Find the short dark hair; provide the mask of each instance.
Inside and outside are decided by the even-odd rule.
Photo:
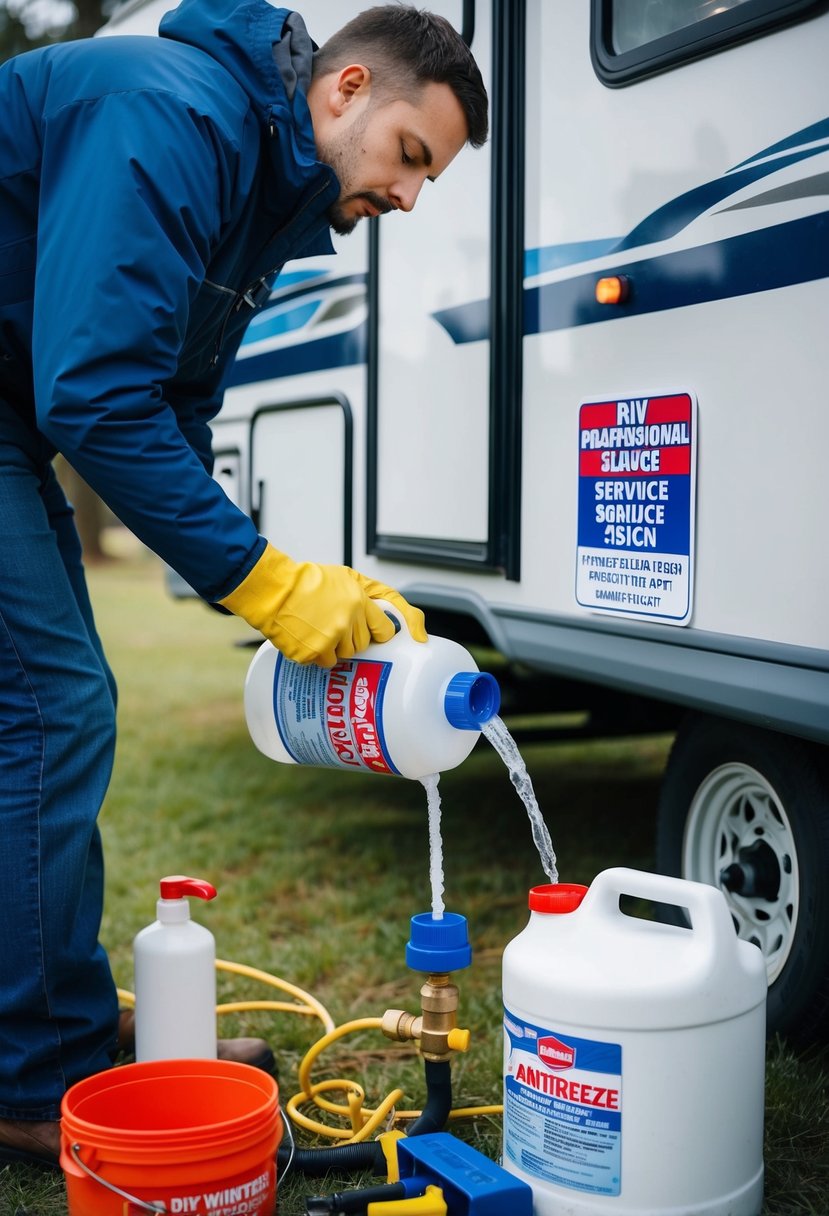
[[[393,92],[402,95],[418,92],[429,81],[448,85],[461,105],[467,122],[469,144],[477,148],[485,143],[488,135],[488,98],[479,69],[466,43],[448,20],[440,15],[405,5],[390,4],[374,7],[359,14],[325,42],[314,56],[314,75],[324,75],[352,62],[361,62],[370,70],[380,93]]]

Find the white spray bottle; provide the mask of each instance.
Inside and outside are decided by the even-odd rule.
[[[136,1010],[135,1033],[136,1061],[168,1059],[217,1058],[215,951],[214,937],[208,930],[190,919],[189,894],[208,900],[217,896],[215,887],[203,880],[178,875],[161,878],[156,921],[139,932],[134,939],[134,967]]]

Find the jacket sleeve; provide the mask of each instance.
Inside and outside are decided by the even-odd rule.
[[[210,252],[232,210],[232,189],[238,167],[232,142],[219,136],[216,125],[168,92],[135,90],[67,104],[45,119],[33,343],[36,406],[40,428],[129,528],[206,599],[217,600],[236,588],[258,559],[265,544],[248,518],[230,502],[210,476],[205,421],[193,410],[195,452],[183,433],[162,387],[175,375],[193,297],[203,279]]]
[[[214,466],[213,439],[210,423],[220,410],[224,395],[224,384],[244,333],[224,343],[217,363],[209,377],[204,378],[196,385],[181,385],[177,382],[166,386],[166,398],[174,411],[179,428],[191,449],[195,452],[205,469],[212,474]]]

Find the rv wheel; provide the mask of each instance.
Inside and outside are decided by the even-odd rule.
[[[829,883],[825,880],[829,861],[829,771],[823,750],[799,740],[731,721],[694,715],[686,719],[675,740],[664,779],[658,813],[657,868],[662,872],[718,886],[725,894],[738,936],[756,944],[765,956],[769,981],[768,1029],[804,1043],[825,1032],[829,1010]]]

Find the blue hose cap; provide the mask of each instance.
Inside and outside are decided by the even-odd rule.
[[[477,671],[459,673],[452,677],[447,687],[444,699],[444,709],[446,717],[450,724],[459,729],[478,730],[498,713],[500,706],[500,691],[498,683],[491,674]]]
[[[461,914],[445,912],[441,919],[434,919],[431,913],[418,914],[411,918],[411,937],[406,947],[406,962],[410,969],[431,973],[444,973],[464,968],[470,965],[472,952],[468,938],[467,919]]]

